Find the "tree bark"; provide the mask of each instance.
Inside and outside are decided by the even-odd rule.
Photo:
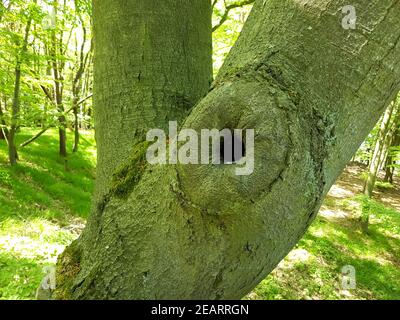
[[[95,74],[94,100],[98,151],[98,172],[92,212],[84,234],[60,255],[57,266],[57,289],[53,296],[60,299],[240,299],[263,279],[295,245],[317,214],[324,196],[399,89],[400,79],[400,3],[395,0],[372,0],[367,8],[361,0],[352,1],[358,10],[358,30],[343,30],[341,23],[341,7],[348,4],[341,0],[309,1],[277,0],[257,1],[238,41],[233,48],[211,90],[188,115],[183,126],[196,129],[255,128],[255,172],[249,176],[234,176],[235,165],[185,165],[152,166],[143,162],[144,136],[149,128],[167,129],[168,120],[182,120],[191,107],[206,93],[211,72],[211,29],[209,1],[168,0],[159,2],[144,0],[127,2],[94,0]]]

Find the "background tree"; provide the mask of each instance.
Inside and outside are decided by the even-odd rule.
[[[17,149],[15,143],[15,137],[19,123],[20,103],[21,85],[22,69],[26,60],[28,49],[28,43],[33,21],[33,16],[37,1],[34,1],[28,4],[28,7],[24,6],[22,2],[18,3],[22,6],[17,9],[20,16],[20,21],[23,21],[22,34],[18,34],[18,27],[13,34],[10,33],[12,43],[16,51],[15,58],[14,81],[14,85],[12,99],[10,127],[7,138],[9,153],[9,160],[11,165],[15,165],[18,158]]]
[[[89,13],[88,10],[83,10],[86,8],[81,8],[79,1],[75,1],[75,6],[80,26],[82,31],[81,42],[80,47],[78,44],[78,40],[76,36],[75,42],[76,50],[76,58],[74,66],[73,78],[72,85],[72,93],[73,97],[72,108],[74,116],[74,139],[73,152],[77,152],[79,144],[79,129],[80,125],[79,118],[79,108],[81,103],[81,93],[85,88],[84,83],[82,82],[85,71],[88,67],[88,62],[90,61],[90,57],[92,53],[92,46],[90,45],[89,51],[85,50],[85,46],[87,45],[87,38],[88,32],[85,20],[82,15],[85,13]]]
[[[232,10],[253,4],[255,0],[246,0],[236,1],[230,2],[226,0],[220,1],[216,0],[213,0],[212,7],[213,10],[215,14],[219,18],[217,23],[213,25],[212,30],[214,32],[219,28],[227,21]],[[219,7],[220,2],[222,2],[223,8],[221,11],[220,6]]]
[[[364,187],[364,191],[365,195],[371,198],[373,190],[379,169],[384,159],[383,155],[385,146],[385,142],[387,141],[389,131],[392,118],[392,115],[396,105],[396,101],[393,101],[389,106],[385,112],[382,118],[378,135],[375,145],[374,151],[370,162],[368,176],[365,183]]]
[[[67,153],[66,132],[69,123],[74,123],[77,117],[70,111],[75,111],[84,104],[88,104],[91,97],[91,44],[91,31],[90,16],[91,4],[85,0],[67,1],[40,0],[31,2],[17,1],[2,2],[1,23],[5,27],[1,29],[1,43],[0,94],[2,103],[0,105],[1,136],[8,138],[10,164],[15,164],[17,159],[17,147],[15,143],[15,135],[20,127],[39,127],[38,133],[22,143],[19,147],[25,147],[43,135],[50,128],[59,126],[60,144],[59,150],[61,156],[65,157]],[[79,140],[77,131],[73,150],[77,151]],[[83,112],[80,118],[92,121]],[[72,44],[72,39],[75,40],[76,48]],[[81,97],[82,93],[88,96]]]
[[[366,197],[365,202],[363,206],[362,221],[364,231],[366,232],[368,228],[370,207],[369,201],[372,197],[375,184],[379,170],[382,164],[385,163],[385,145],[389,143],[389,133],[391,124],[392,116],[394,111],[397,106],[397,102],[393,101],[388,107],[382,117],[378,132],[373,154],[369,163],[369,167],[367,177],[365,182],[363,191]]]

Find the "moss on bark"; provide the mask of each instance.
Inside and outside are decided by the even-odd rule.
[[[151,142],[145,141],[135,145],[132,153],[127,162],[120,166],[113,175],[109,195],[114,196],[121,198],[126,198],[133,190],[140,180],[147,166],[146,155],[147,150]]]
[[[80,261],[81,263],[81,250],[80,245],[78,241],[74,241],[71,245],[67,247],[63,253],[59,256],[56,267],[56,288],[52,296],[55,299],[68,300],[72,298],[73,290],[73,282],[75,278],[81,270]]]

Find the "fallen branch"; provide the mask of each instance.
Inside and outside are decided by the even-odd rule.
[[[47,127],[43,129],[38,133],[31,138],[27,140],[21,144],[20,143],[19,148],[22,148],[28,145],[33,142],[46,132],[47,130],[55,126],[50,126],[48,127]]]

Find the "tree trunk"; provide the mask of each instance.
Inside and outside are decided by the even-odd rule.
[[[367,9],[362,0],[352,2],[358,9],[358,30],[342,29],[340,7],[348,4],[341,0],[309,1],[276,0],[257,1],[238,41],[233,48],[211,90],[188,115],[183,126],[196,130],[218,128],[255,129],[255,169],[251,176],[234,176],[236,165],[183,165],[153,166],[143,161],[146,131],[150,128],[168,129],[168,120],[183,120],[194,104],[206,93],[211,75],[211,25],[209,1],[168,0],[156,2],[146,0],[128,1],[110,1],[94,0],[95,70],[94,98],[98,155],[97,179],[92,211],[85,232],[59,258],[57,266],[57,288],[53,296],[60,299],[234,299],[241,298],[263,279],[296,244],[317,214],[324,196],[399,89],[400,69],[400,4],[397,0],[370,1]]]
[[[389,105],[382,119],[380,127],[374,150],[370,163],[367,180],[365,181],[364,188],[364,194],[371,199],[379,168],[381,163],[384,144],[386,140],[389,128],[390,121],[391,119],[395,104],[395,101]]]
[[[21,68],[24,61],[28,46],[28,40],[31,27],[32,23],[32,17],[29,17],[25,28],[24,37],[19,51],[17,54],[15,70],[15,77],[13,97],[12,103],[11,114],[11,124],[7,139],[8,145],[8,149],[9,161],[12,166],[17,164],[18,156],[15,140],[16,132],[17,132],[19,116],[20,104],[20,97],[21,75]],[[36,0],[33,2],[36,4]]]
[[[65,111],[63,101],[63,73],[65,62],[60,61],[57,55],[63,55],[63,27],[61,27],[60,35],[58,40],[56,33],[56,30],[52,30],[51,35],[50,53],[51,59],[51,66],[53,75],[54,87],[54,94],[56,107],[59,114],[58,118],[59,126],[59,154],[65,162],[65,166],[67,166],[67,136],[66,131],[67,125],[66,118],[64,114]],[[55,14],[57,14],[59,4],[57,0],[53,4]],[[63,6],[66,6],[65,0]]]
[[[82,87],[81,81],[84,74],[85,69],[87,65],[87,61],[90,54],[90,52],[85,55],[84,51],[86,42],[86,34],[87,34],[85,25],[84,21],[81,16],[79,16],[82,27],[82,34],[83,32],[82,42],[79,54],[77,53],[79,57],[76,62],[78,66],[78,68],[74,77],[72,85],[73,101],[74,126],[74,139],[73,152],[78,152],[80,138],[79,131],[79,120],[78,116],[79,108],[79,99],[81,91],[81,85]],[[78,48],[75,49],[78,51]]]
[[[383,151],[384,153],[385,144],[388,139],[388,133],[393,112],[394,108],[396,104],[395,101],[389,105],[382,118],[382,120],[376,141],[373,154],[370,163],[368,170],[368,175],[366,181],[365,181],[363,190],[364,194],[367,198],[363,200],[363,203],[361,215],[361,226],[364,233],[368,233],[368,229],[370,216],[370,200],[372,197],[377,175],[381,166],[382,156]]]
[[[80,138],[79,129],[79,123],[78,112],[78,108],[77,106],[73,108],[74,120],[74,139],[73,152],[75,153],[78,151],[79,147]]]
[[[394,167],[395,163],[392,149],[399,146],[400,144],[400,110],[398,109],[396,118],[398,118],[394,121],[394,125],[391,142],[389,149],[388,154],[385,165],[385,174],[384,181],[393,184]]]
[[[8,146],[8,142],[7,138],[9,134],[5,120],[3,119],[4,115],[1,104],[1,101],[0,104],[0,117],[1,119],[0,124],[1,128],[0,133],[0,139],[5,140],[7,143]]]
[[[400,111],[398,105],[399,99],[397,96],[393,103],[392,119],[388,125],[387,133],[384,141],[383,142],[381,157],[379,161],[380,165],[379,164],[378,172],[379,172],[386,169],[386,165],[389,161],[388,156],[389,158],[390,149],[394,141],[397,130],[397,124],[399,123],[400,117]]]

